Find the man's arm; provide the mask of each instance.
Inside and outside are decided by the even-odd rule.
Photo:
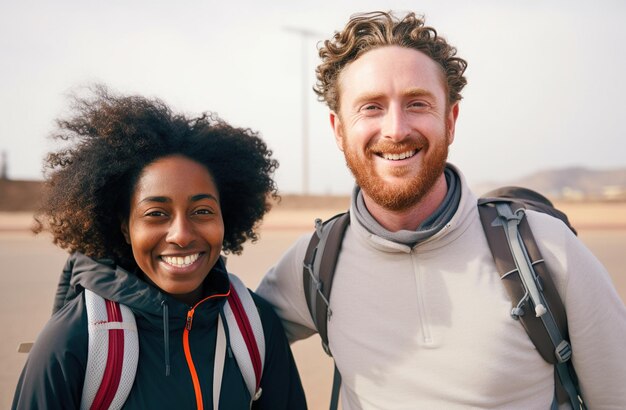
[[[303,288],[303,262],[306,250],[311,234],[307,234],[298,239],[285,253],[274,267],[268,271],[262,280],[256,292],[271,304],[282,321],[285,330],[290,343],[313,335],[316,330],[307,306]]]
[[[626,383],[626,309],[615,288],[607,271],[592,253],[564,225],[548,216],[529,212],[530,216],[529,221],[543,257],[552,274],[566,309],[571,344],[573,353],[572,358],[584,398],[588,408],[626,408],[626,391],[623,387]]]

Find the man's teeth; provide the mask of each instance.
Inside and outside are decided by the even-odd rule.
[[[184,256],[185,257],[173,256],[162,256],[162,260],[168,264],[177,267],[185,267],[190,265],[198,259],[199,255],[197,252],[196,254]]]
[[[394,154],[384,153],[382,155],[383,158],[389,160],[402,160],[410,157],[416,154],[418,150],[412,150],[402,153],[398,154]]]

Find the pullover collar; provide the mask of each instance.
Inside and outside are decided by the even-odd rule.
[[[352,211],[358,222],[370,233],[390,241],[412,247],[421,242],[429,238],[438,232],[451,220],[458,208],[461,196],[461,185],[460,177],[457,173],[451,166],[447,165],[444,172],[448,189],[443,201],[433,214],[428,217],[415,231],[403,230],[392,232],[380,225],[367,209],[365,205],[362,192],[359,186],[355,186],[352,197]]]

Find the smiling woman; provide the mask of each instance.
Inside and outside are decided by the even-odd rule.
[[[158,288],[193,306],[202,296],[202,283],[219,258],[224,234],[224,225],[220,209],[219,194],[212,177],[204,166],[181,155],[175,155],[159,159],[145,167],[137,183],[131,202],[130,211],[127,220],[123,221],[121,229],[127,242],[131,244],[134,258],[148,281],[154,283]]]
[[[213,115],[204,114],[194,119],[173,113],[163,102],[138,96],[117,96],[102,86],[96,86],[91,98],[74,98],[74,117],[58,120],[59,132],[55,137],[70,143],[47,157],[46,198],[36,216],[37,232],[50,231],[56,244],[72,253],[62,275],[53,315],[36,342],[20,378],[12,408],[80,408],[94,375],[90,373],[92,331],[87,326],[92,294],[130,308],[137,325],[139,349],[136,375],[117,390],[129,389],[128,396],[117,403],[125,408],[203,408],[208,402],[219,408],[292,409],[306,408],[301,382],[280,322],[269,305],[251,291],[235,292],[237,279],[226,271],[221,252],[241,253],[244,241],[257,239],[255,227],[270,207],[270,200],[277,196],[273,175],[278,164],[265,144],[255,132],[230,126]],[[220,350],[220,321],[227,321],[233,305],[259,314],[265,351],[260,368],[252,359],[257,384],[250,394],[245,368],[233,355]],[[230,337],[241,337],[231,330],[226,337],[227,352],[232,352]],[[218,374],[218,362],[224,371]]]

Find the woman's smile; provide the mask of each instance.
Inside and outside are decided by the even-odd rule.
[[[189,267],[197,261],[201,253],[193,253],[195,254],[184,256],[168,256],[164,255],[160,257],[162,261],[171,266],[177,268],[185,268]]]

